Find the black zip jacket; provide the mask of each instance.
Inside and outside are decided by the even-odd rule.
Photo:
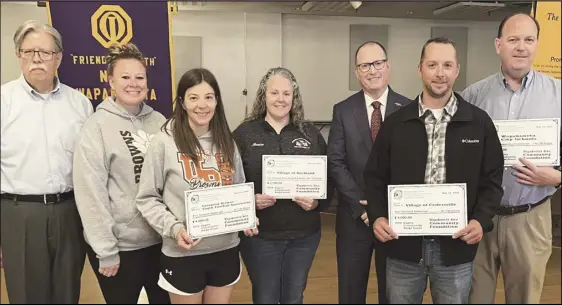
[[[245,174],[247,182],[254,182],[255,194],[262,194],[262,155],[327,155],[327,145],[321,133],[311,124],[306,125],[305,130],[311,137],[306,136],[298,130],[296,126],[290,124],[283,128],[279,134],[263,119],[242,123],[233,133],[241,155]],[[320,230],[320,217],[319,212],[328,208],[333,194],[333,185],[329,178],[327,190],[327,199],[319,200],[317,208],[311,211],[306,211],[290,199],[277,199],[274,205],[256,212],[260,223],[258,237],[274,239],[293,239],[305,237]]]
[[[467,211],[468,221],[475,218],[481,225],[485,234],[494,228],[492,220],[503,196],[502,182],[504,169],[504,160],[502,147],[492,120],[483,110],[464,101],[457,93],[458,108],[447,127],[445,149],[446,183],[467,183]],[[424,124],[419,115],[419,99],[416,100],[388,117],[383,124],[375,142],[364,173],[368,205],[367,212],[371,227],[376,219],[380,217],[388,218],[387,185],[424,184],[425,173],[428,150],[428,140]],[[473,261],[479,244],[469,245],[460,239],[454,239],[450,236],[439,237],[441,244],[442,258],[446,266],[456,265]],[[418,263],[422,258],[422,237],[404,236],[384,243],[388,257]]]

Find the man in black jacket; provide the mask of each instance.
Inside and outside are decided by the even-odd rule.
[[[363,205],[366,199],[364,195],[365,189],[362,175],[374,140],[385,117],[409,103],[409,99],[393,91],[388,84],[391,66],[384,47],[380,43],[369,41],[360,46],[356,53],[356,66],[355,73],[363,89],[333,107],[333,117],[328,142],[328,158],[332,175],[338,191],[338,207],[336,219],[336,249],[337,255],[339,304],[365,304],[369,273],[374,249],[379,298],[379,305],[388,303],[385,293],[386,289],[385,256],[368,226],[367,214]]]
[[[492,220],[502,198],[503,151],[494,125],[490,117],[482,110],[468,103],[451,90],[459,72],[459,65],[454,43],[446,38],[435,38],[427,41],[422,50],[419,71],[424,85],[423,92],[412,103],[393,114],[384,123],[374,144],[364,175],[368,202],[367,213],[377,239],[385,244],[387,256],[387,295],[391,303],[421,303],[428,275],[431,283],[433,303],[467,303],[471,284],[472,264],[483,233],[492,230]],[[397,236],[388,223],[388,205],[387,186],[392,185],[421,184],[442,184],[446,183],[466,183],[466,206],[468,225],[451,236]]]

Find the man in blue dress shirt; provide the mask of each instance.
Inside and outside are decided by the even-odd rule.
[[[22,76],[1,86],[1,175],[0,179],[1,197],[1,250],[7,290],[10,303],[74,303],[78,303],[80,294],[80,281],[85,259],[85,245],[81,223],[74,199],[72,177],[72,165],[74,148],[77,135],[86,119],[94,112],[89,99],[80,92],[61,83],[55,75],[62,59],[62,41],[60,33],[49,25],[42,24],[36,21],[27,21],[19,27],[14,36],[15,52],[21,66]]]
[[[479,247],[475,261],[470,299],[470,303],[487,304],[494,303],[498,271],[501,267],[504,281],[506,302],[522,304],[539,303],[543,287],[546,266],[552,251],[551,197],[561,183],[560,168],[534,166],[529,160],[521,159],[522,164],[509,167],[505,167],[503,179],[504,196],[494,221],[494,230],[485,235]],[[501,22],[495,42],[496,50],[501,60],[501,71],[475,83],[465,89],[461,94],[467,101],[485,110],[495,120],[508,120],[554,118],[561,118],[561,81],[532,69],[533,62],[538,46],[540,28],[538,22],[529,15],[519,13],[506,18]]]

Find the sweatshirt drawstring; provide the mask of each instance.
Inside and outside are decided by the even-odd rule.
[[[131,122],[136,133],[138,133],[139,127],[138,129],[135,125],[135,120],[140,120],[141,127],[142,126],[144,126],[143,121],[143,116],[139,116],[141,115],[135,117],[131,116],[128,112],[124,112],[124,114],[128,117]]]

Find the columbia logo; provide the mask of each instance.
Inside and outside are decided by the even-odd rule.
[[[262,143],[254,143],[250,146],[254,147],[258,147],[263,146],[265,145]]]
[[[479,140],[477,139],[462,139],[462,143],[469,143],[467,144],[475,143],[479,143]]]
[[[170,275],[171,276],[172,275],[172,271],[171,271],[167,269],[166,268],[165,273]]]

